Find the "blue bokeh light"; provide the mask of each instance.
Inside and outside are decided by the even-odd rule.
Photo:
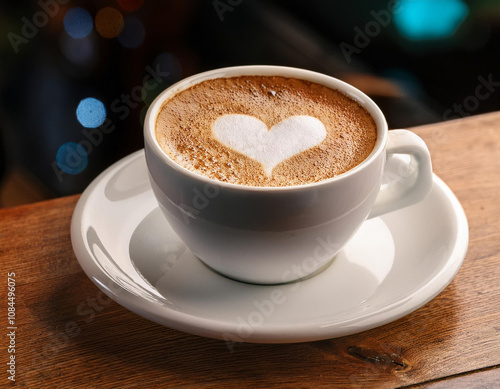
[[[68,174],[72,174],[73,175],[81,173],[87,167],[88,161],[88,156],[86,151],[84,147],[77,143],[73,142],[67,142],[59,147],[56,157],[57,164],[62,171]]]
[[[73,38],[78,39],[87,37],[93,29],[93,21],[92,17],[89,12],[84,9],[80,7],[76,7],[67,11],[64,17],[64,27],[66,32]]]
[[[143,42],[145,37],[145,31],[143,23],[139,19],[132,17],[126,17],[124,20],[124,27],[118,38],[119,42],[126,48],[136,48],[140,46]]]
[[[452,35],[467,16],[469,12],[468,6],[461,0],[401,0],[397,13],[394,14],[394,23],[401,34],[408,39],[415,40],[442,39]]]
[[[99,100],[91,97],[81,100],[79,104],[76,111],[77,118],[81,125],[87,128],[94,128],[98,127],[103,124],[106,118],[106,110],[104,104]]]

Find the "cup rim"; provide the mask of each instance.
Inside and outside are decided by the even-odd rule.
[[[309,70],[292,67],[269,65],[247,65],[214,69],[193,75],[181,80],[162,91],[153,101],[147,111],[144,123],[144,135],[146,146],[150,146],[157,156],[170,167],[180,173],[212,186],[224,187],[228,189],[260,192],[279,191],[298,191],[312,188],[344,180],[362,170],[372,163],[385,149],[388,137],[388,126],[384,115],[380,109],[373,100],[360,90],[345,82],[332,76]],[[361,163],[349,170],[336,176],[311,183],[287,186],[253,186],[223,182],[194,172],[182,166],[173,160],[160,146],[156,138],[155,129],[158,114],[165,100],[179,92],[203,81],[211,79],[243,76],[249,75],[278,76],[300,79],[317,83],[339,91],[343,93],[366,109],[370,114],[375,122],[377,129],[377,139],[373,150]]]

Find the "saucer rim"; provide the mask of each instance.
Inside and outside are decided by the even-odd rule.
[[[437,175],[433,173],[433,182],[449,202],[453,211],[454,221],[456,228],[456,241],[447,261],[433,278],[413,292],[378,310],[339,322],[325,323],[318,321],[299,323],[270,323],[254,328],[251,335],[238,341],[257,343],[289,343],[313,341],[339,337],[361,332],[392,322],[418,309],[434,298],[448,286],[458,272],[466,256],[469,240],[468,224],[465,212],[453,192]],[[167,306],[164,301],[158,302],[147,301],[144,297],[130,291],[119,285],[97,265],[94,258],[88,251],[85,246],[82,228],[82,220],[89,198],[99,184],[115,171],[139,158],[143,158],[145,163],[144,148],[131,154],[116,162],[95,178],[82,194],[74,210],[71,222],[71,241],[75,255],[84,272],[99,289],[109,297],[127,309],[158,324],[174,329],[196,335],[225,340],[237,338],[237,325],[222,319],[207,318]],[[112,287],[106,284],[111,283]]]

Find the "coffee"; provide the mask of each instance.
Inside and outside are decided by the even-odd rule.
[[[271,187],[303,185],[316,182],[336,176],[353,168],[365,160],[374,148],[377,137],[377,126],[370,114],[356,102],[339,91],[309,81],[278,76],[241,76],[206,80],[180,92],[164,102],[156,119],[156,140],[167,155],[179,165],[200,175],[225,182],[248,186]]]

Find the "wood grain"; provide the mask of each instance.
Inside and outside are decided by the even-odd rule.
[[[449,388],[460,389],[471,389],[500,388],[500,368],[496,367],[477,371],[467,374],[457,376],[449,377],[431,382],[428,382],[411,386],[412,389],[445,389]]]
[[[500,366],[500,148],[499,113],[495,113],[413,129],[429,144],[436,174],[448,184],[460,200],[468,217],[470,229],[470,245],[464,264],[454,280],[439,296],[417,311],[393,323],[352,336],[309,343],[277,345],[249,344],[232,344],[182,333],[153,323],[123,308],[102,294],[80,269],[71,247],[69,231],[71,217],[78,195],[0,211],[0,262],[3,292],[7,290],[6,272],[16,272],[17,360],[16,386],[30,388],[147,388],[190,387],[217,388],[221,387],[326,388],[382,388],[411,387],[432,389],[490,387],[498,386]],[[2,323],[6,323],[7,302],[5,298],[0,302]],[[7,340],[3,337],[1,360],[7,361]],[[6,372],[0,379],[8,384]]]

